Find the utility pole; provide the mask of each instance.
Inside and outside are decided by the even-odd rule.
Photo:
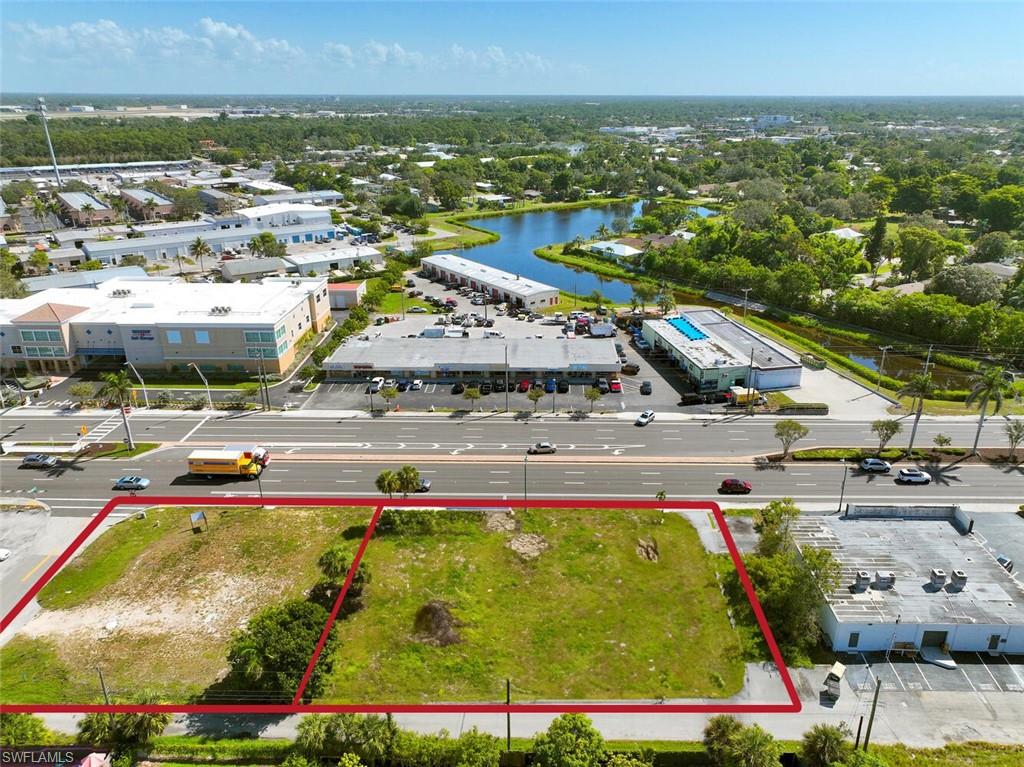
[[[507,735],[506,740],[506,750],[511,752],[511,714],[508,709],[506,712],[506,731]],[[506,678],[506,706],[510,706],[511,701],[510,680]]]
[[[102,670],[98,667],[95,668],[98,675],[101,688],[105,703],[109,707],[111,704],[110,699],[103,675]],[[109,713],[111,732],[113,734],[114,725],[115,721],[113,711]]]
[[[876,393],[880,390],[881,382],[884,375],[884,366],[887,352],[894,348],[890,345],[879,347],[879,349],[882,353],[882,355],[879,367],[878,380],[876,386]]]
[[[63,189],[63,184],[52,143],[48,129],[47,112],[44,97],[38,97],[37,104],[37,111],[41,118],[45,136],[54,170],[58,189]]]
[[[505,409],[506,413],[509,412],[509,382],[508,349],[507,342],[504,347],[504,367],[505,389]]]
[[[929,347],[923,373],[927,375],[931,363],[930,362],[933,350],[933,344],[930,344]]]
[[[130,361],[126,361],[124,364],[130,368],[140,383],[142,387],[144,398],[145,407],[148,409],[150,405],[147,388],[144,380],[135,367]]]
[[[748,296],[752,288],[744,288],[740,290],[744,293],[743,318],[743,323],[745,326],[746,322],[748,305]]]
[[[864,741],[864,751],[866,752],[868,749],[870,739],[878,700],[881,686],[881,682],[880,679],[876,681],[876,688],[874,694],[867,728]]]
[[[750,358],[747,377],[747,404],[748,414],[752,416],[753,414],[752,392],[753,388],[752,384],[753,374],[754,348],[753,344],[751,344]]]
[[[845,487],[847,479],[849,465],[845,459],[840,459],[843,466],[843,476],[838,507],[836,513],[840,513],[842,509],[845,492]]]
[[[528,499],[527,478],[528,455],[524,455],[524,460],[523,464],[524,468],[523,477],[523,490],[524,512],[527,510]]]

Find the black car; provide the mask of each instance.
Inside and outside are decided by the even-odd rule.
[[[451,388],[451,392],[453,395],[462,394],[465,390],[464,384],[460,382],[456,382]]]
[[[641,383],[640,390],[640,395],[651,395],[653,390],[652,384],[650,380],[646,380]]]
[[[480,384],[479,390],[482,395],[487,395],[491,394],[492,390],[492,385],[490,381],[485,381]]]
[[[560,379],[557,383],[557,392],[561,394],[568,393],[570,389],[570,385],[568,381],[564,379]]]
[[[398,382],[396,387],[398,392],[403,392],[407,391],[409,386],[409,382],[403,379]]]
[[[495,392],[502,393],[506,391],[506,383],[504,378],[497,378],[493,383],[493,391]]]

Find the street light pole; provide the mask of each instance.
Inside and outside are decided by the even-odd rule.
[[[189,362],[188,366],[193,368],[197,373],[203,382],[206,389],[208,404],[210,410],[214,409],[212,397],[207,379],[202,373],[199,367],[194,363]]]
[[[505,343],[504,350],[504,367],[505,389],[505,409],[506,413],[509,412],[509,377],[508,354],[508,347]]]
[[[744,293],[743,318],[743,323],[745,326],[746,322],[748,305],[748,296],[752,288],[744,288],[740,290]]]
[[[528,455],[524,455],[524,461],[523,488],[524,512],[527,510],[528,496],[527,473],[528,461]]]
[[[130,361],[126,361],[124,364],[129,367],[139,381],[142,387],[144,398],[145,406],[148,410],[150,406],[146,385],[144,380],[135,367]]]
[[[884,374],[884,369],[886,354],[894,348],[890,345],[879,347],[879,348],[882,353],[879,369],[878,379],[876,387],[876,393],[880,390],[881,381]]]
[[[841,459],[841,464],[842,462],[844,472],[841,487],[841,492],[837,512],[839,514],[842,510],[844,497],[849,465],[845,459]]]

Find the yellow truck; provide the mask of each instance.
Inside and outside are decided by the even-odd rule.
[[[188,457],[188,474],[195,476],[200,476],[209,479],[220,476],[237,476],[249,480],[254,480],[260,475],[270,459],[269,452],[264,448],[257,446],[249,446],[241,447],[229,446],[222,449],[203,449],[193,451]]]
[[[731,404],[736,406],[759,405],[764,403],[764,396],[756,389],[748,389],[745,387],[735,386],[731,386],[730,391],[732,395]]]

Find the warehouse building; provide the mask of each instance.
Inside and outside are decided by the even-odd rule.
[[[71,271],[34,277],[28,277],[22,278],[22,282],[28,293],[32,294],[55,288],[93,288],[105,282],[115,279],[148,279],[148,275],[143,268],[136,266],[127,266],[95,270],[77,271]]]
[[[600,339],[582,341],[561,339],[435,338],[355,338],[342,345],[322,364],[328,380],[351,381],[379,375],[384,376],[451,381],[502,377],[508,372],[509,379],[565,377],[574,383],[592,382],[594,378],[619,372],[621,365],[613,341]]]
[[[324,274],[333,271],[349,271],[360,263],[369,266],[379,266],[383,264],[383,255],[374,248],[366,246],[336,246],[328,249],[322,248],[315,248],[311,250],[287,255],[283,258],[292,266],[297,273],[305,275],[311,272],[318,274]]]
[[[208,212],[216,214],[222,214],[227,213],[239,207],[243,204],[243,200],[235,195],[215,189],[201,189],[198,193],[198,197]]]
[[[841,566],[841,581],[820,611],[819,622],[834,651],[861,652],[873,651],[919,653],[927,660],[934,660],[951,651],[999,653],[1024,653],[1024,587],[999,564],[991,551],[972,533],[973,521],[959,506],[914,507],[849,505],[843,517],[801,516],[792,523],[792,535],[800,551],[813,546],[830,550]]]
[[[296,345],[312,332],[324,331],[330,315],[325,279],[266,279],[259,283],[226,285],[188,283],[170,278],[115,279],[92,288],[58,288],[45,290],[25,298],[0,300],[0,346],[4,369],[27,368],[30,372],[66,374],[93,363],[118,364],[128,361],[140,368],[182,371],[192,362],[204,371],[238,372],[255,370],[261,357],[268,372],[281,373],[295,361]]]
[[[328,287],[329,303],[332,310],[339,310],[348,309],[359,304],[366,291],[366,281],[360,282],[329,283]]]
[[[685,373],[697,391],[706,393],[728,391],[731,386],[749,387],[763,391],[799,386],[803,368],[797,355],[755,333],[712,308],[684,312],[675,317],[644,321],[641,336],[653,349],[667,354]]]
[[[131,214],[137,218],[144,220],[149,220],[155,217],[166,217],[172,214],[174,206],[173,201],[161,195],[146,189],[124,189],[120,189],[120,195]]]
[[[254,195],[253,202],[258,205],[265,205],[275,203],[301,203],[317,205],[334,205],[344,202],[344,195],[340,192],[333,190],[316,190],[312,191],[296,191]]]
[[[487,294],[497,300],[521,307],[539,309],[555,305],[559,299],[559,290],[554,287],[451,254],[435,254],[421,259],[422,271],[427,277],[442,282],[463,285]]]
[[[84,192],[59,192],[56,197],[62,212],[75,226],[92,225],[96,223],[104,223],[113,221],[116,217],[116,212],[106,204],[91,194]]]

